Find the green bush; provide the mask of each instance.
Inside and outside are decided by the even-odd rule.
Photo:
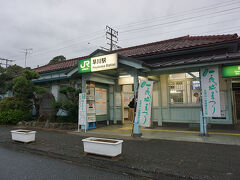
[[[5,124],[3,125],[10,124],[16,124],[20,121],[26,120],[25,119],[28,113],[25,112],[21,110],[9,110],[7,111],[1,111],[0,114],[0,124]]]
[[[72,118],[68,116],[57,116],[56,118],[56,122],[59,123],[77,123],[76,118]]]

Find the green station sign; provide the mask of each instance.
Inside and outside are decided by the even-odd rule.
[[[112,69],[116,69],[118,66],[118,57],[116,53],[112,54],[111,54],[95,57],[79,60],[78,65],[78,67],[79,73],[83,73],[92,72],[108,70]]]
[[[240,65],[235,65],[233,66],[224,66],[222,69],[222,77],[239,77],[240,75]]]

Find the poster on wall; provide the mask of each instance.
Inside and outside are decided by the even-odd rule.
[[[140,81],[140,82],[138,90],[138,96],[136,113],[135,122],[141,126],[146,127],[150,127],[151,125],[151,113],[152,99],[153,81],[141,80]]]
[[[210,66],[210,67],[201,68],[201,72],[200,70],[201,76],[202,96],[202,100],[203,116],[206,117],[221,117],[220,97],[219,84],[219,76],[218,67],[214,67]]]
[[[79,96],[79,114],[78,121],[78,125],[86,125],[87,116],[86,107],[86,93],[80,93]]]
[[[87,113],[90,114],[95,114],[96,113],[95,102],[93,101],[89,101],[87,104]]]
[[[87,100],[94,100],[95,98],[95,88],[94,87],[90,87],[86,89],[87,96]]]
[[[107,114],[107,90],[102,88],[95,88],[95,99],[96,111],[96,115],[102,115]]]

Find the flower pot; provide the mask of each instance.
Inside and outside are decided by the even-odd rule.
[[[106,156],[113,157],[120,155],[122,152],[122,146],[123,140],[109,139],[104,138],[88,137],[90,138],[83,139],[84,151],[85,153],[89,153],[94,154]]]
[[[12,136],[12,140],[17,141],[23,142],[26,143],[30,142],[35,141],[35,137],[36,131],[26,130],[18,129],[20,130],[12,130],[11,132]]]

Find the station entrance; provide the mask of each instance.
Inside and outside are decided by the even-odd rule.
[[[238,78],[233,78],[232,81],[232,94],[233,106],[233,110],[234,124],[237,125],[235,124],[239,125],[240,123],[240,79]]]

